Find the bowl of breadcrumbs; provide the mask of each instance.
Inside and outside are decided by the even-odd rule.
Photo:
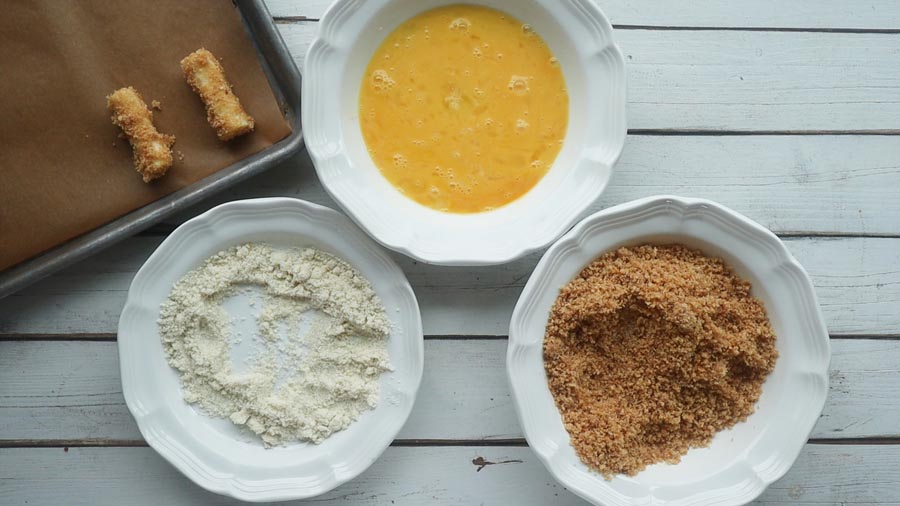
[[[711,201],[664,196],[643,199],[601,211],[583,220],[545,253],[524,289],[511,318],[507,367],[514,402],[527,440],[549,471],[566,487],[595,504],[612,505],[662,504],[733,505],[749,503],[790,468],[805,444],[825,402],[830,351],[827,331],[808,275],[773,233],[743,216]]]

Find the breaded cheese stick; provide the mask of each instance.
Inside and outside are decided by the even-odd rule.
[[[170,148],[175,141],[175,136],[159,133],[152,122],[152,113],[138,92],[132,87],[125,87],[117,90],[107,97],[108,107],[112,114],[112,122],[123,130],[128,138],[133,150],[135,168],[142,176],[144,182],[148,182],[164,175],[173,163],[173,156]]]
[[[206,107],[208,123],[216,130],[218,138],[223,141],[227,141],[235,137],[251,132],[254,128],[254,119],[244,110],[226,78],[223,67],[213,54],[205,48],[201,48],[181,60],[180,64],[186,79],[195,92],[199,94]]]

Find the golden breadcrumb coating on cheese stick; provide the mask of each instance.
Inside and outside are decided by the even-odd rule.
[[[221,64],[211,52],[202,47],[180,61],[185,78],[195,92],[199,94],[206,107],[208,123],[215,129],[219,140],[226,141],[252,131],[254,127],[254,119],[244,110],[226,78]]]
[[[163,176],[171,166],[173,162],[173,156],[170,148],[175,141],[175,136],[159,133],[152,122],[152,113],[138,92],[132,87],[125,87],[117,90],[107,97],[108,107],[112,114],[112,122],[123,130],[128,138],[133,150],[135,168],[142,176],[145,183]]]

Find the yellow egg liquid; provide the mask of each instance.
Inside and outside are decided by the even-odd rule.
[[[531,27],[498,10],[472,5],[451,5],[421,13],[398,26],[377,49],[366,70],[359,97],[359,115],[362,134],[375,165],[396,188],[415,201],[438,210],[457,213],[483,212],[505,205],[525,194],[545,175],[561,149],[568,122],[568,96],[560,64],[542,39]]]

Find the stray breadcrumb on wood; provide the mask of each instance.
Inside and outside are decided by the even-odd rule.
[[[160,111],[162,110],[161,103],[161,102],[157,100],[153,100],[151,103],[151,107],[156,110]]]
[[[239,100],[233,92],[231,84],[227,80],[222,65],[210,51],[201,48],[181,60],[181,68],[188,83],[199,96],[204,103],[207,111],[207,121],[216,131],[218,138],[223,141],[227,141],[241,135],[251,132],[255,125],[254,120],[242,107]]]
[[[656,246],[646,245],[609,252],[595,260],[562,289],[551,310],[543,344],[544,360],[550,389],[574,448],[583,462],[609,479],[618,472],[632,476],[654,462],[676,463],[691,448],[708,445],[716,433],[746,419],[754,410],[764,382],[777,360],[774,334],[762,303],[750,294],[751,284],[739,278],[722,260],[679,245]]]
[[[123,130],[129,141],[133,150],[135,168],[142,176],[144,182],[148,182],[163,176],[171,166],[173,162],[171,147],[175,140],[175,136],[159,133],[152,122],[152,113],[138,92],[132,87],[126,87],[117,90],[107,97],[108,107],[112,114],[112,122]]]
[[[177,153],[176,154],[177,158],[179,161],[183,161],[185,158],[185,157],[184,153],[179,150],[175,152]]]

